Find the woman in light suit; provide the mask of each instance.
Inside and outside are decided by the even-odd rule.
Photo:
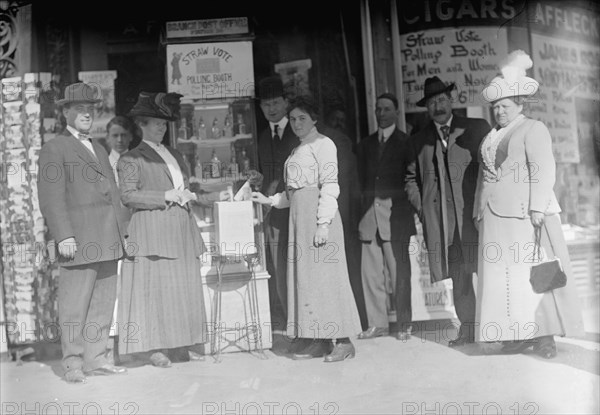
[[[548,128],[541,122],[528,118],[522,114],[526,99],[537,91],[539,84],[533,79],[525,76],[525,71],[532,66],[531,58],[521,51],[515,51],[509,57],[507,65],[502,69],[503,75],[495,78],[482,92],[484,99],[491,103],[497,124],[483,140],[480,149],[480,167],[474,207],[474,219],[479,231],[479,254],[476,323],[476,342],[503,341],[503,353],[520,353],[532,347],[537,354],[548,359],[556,356],[557,352],[554,335],[583,335],[581,315],[578,309],[567,248],[562,232],[559,214],[560,208],[553,190],[555,179],[555,162],[552,151],[552,140]],[[570,281],[566,287],[541,294],[535,294],[529,281],[531,267],[534,263],[534,235],[537,227],[541,232],[541,245],[551,257],[558,256]]]
[[[206,342],[206,321],[199,258],[205,249],[200,233],[187,202],[209,205],[218,199],[226,199],[226,191],[203,195],[192,193],[188,188],[189,172],[182,155],[176,150],[161,144],[167,128],[167,122],[176,120],[179,115],[179,94],[149,93],[142,92],[130,113],[142,131],[143,139],[138,146],[121,157],[117,165],[122,203],[132,210],[127,239],[128,257],[123,263],[121,295],[119,302],[119,353],[134,354],[158,367],[170,367],[172,357],[187,351],[183,359],[198,360],[202,357],[192,347]]]

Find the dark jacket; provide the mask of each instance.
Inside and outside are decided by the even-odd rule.
[[[404,189],[404,181],[407,162],[408,144],[408,136],[397,128],[386,141],[380,158],[380,145],[377,133],[370,135],[359,143],[357,150],[359,175],[362,192],[362,199],[361,220],[359,226],[359,232],[361,240],[374,240],[378,230],[382,240],[405,240],[416,233],[413,212]]]

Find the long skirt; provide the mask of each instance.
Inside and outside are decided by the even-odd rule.
[[[534,263],[534,228],[529,218],[513,218],[496,216],[487,206],[480,224],[479,235],[480,252],[478,270],[476,325],[476,341],[480,342],[525,340],[550,335],[564,335],[566,330],[561,317],[554,290],[541,294],[534,293],[529,280],[531,267]]]
[[[328,243],[318,248],[314,246],[313,240],[317,227],[317,211],[319,196],[319,188],[308,187],[290,193],[290,209],[287,276],[288,288],[288,318],[287,335],[293,337],[324,339],[332,339],[356,336],[362,330],[357,309],[350,283],[345,253],[343,227],[338,211],[329,227]]]
[[[170,259],[153,256],[149,257],[140,256],[123,261],[121,295],[119,305],[119,352],[123,354],[142,352],[158,349],[167,349],[197,344],[206,342],[206,316],[200,270],[200,259],[195,257],[195,252],[191,243],[183,247],[180,258]]]

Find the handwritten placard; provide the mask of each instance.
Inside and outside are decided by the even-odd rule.
[[[248,17],[232,17],[230,18],[210,19],[166,22],[166,33],[168,39],[196,37],[202,37],[218,35],[231,35],[248,33]]]
[[[424,110],[415,105],[423,96],[423,89],[426,78],[436,76],[445,82],[455,82],[457,87],[454,108],[464,108],[470,106],[480,106],[487,105],[482,99],[480,94],[483,87],[493,79],[499,72],[499,63],[507,54],[507,38],[505,29],[478,27],[465,27],[461,28],[450,28],[417,32],[401,35],[401,46],[402,68],[405,99],[405,112],[416,112]]]
[[[167,45],[168,77],[168,92],[175,92],[183,94],[186,98],[205,99],[218,99],[254,96],[254,77],[253,68],[252,45],[250,41],[222,42],[187,44]]]
[[[599,100],[600,96],[600,81],[599,77],[600,47],[589,44],[540,35],[531,33],[534,68],[534,78],[540,82],[540,89],[534,98],[534,102],[530,104],[530,115],[534,118],[543,121],[550,131],[553,141],[556,162],[579,163],[580,159],[577,127],[578,123],[575,102],[576,98]]]

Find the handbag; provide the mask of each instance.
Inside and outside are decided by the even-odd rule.
[[[542,261],[541,250],[541,230],[542,226],[535,228],[534,262],[536,253],[537,253],[537,261],[541,261],[540,262],[532,266],[530,272],[530,282],[534,292],[540,294],[548,291],[566,286],[567,278],[562,266],[559,258],[555,258],[551,260]]]

